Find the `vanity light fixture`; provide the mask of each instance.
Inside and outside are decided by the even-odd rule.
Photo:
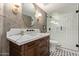
[[[39,12],[35,14],[35,16],[37,20],[38,23],[39,21],[39,17],[41,17],[43,15]]]
[[[38,11],[36,11],[35,17],[38,18],[42,16],[42,14]]]
[[[38,17],[42,16],[42,14],[40,13],[38,13]]]

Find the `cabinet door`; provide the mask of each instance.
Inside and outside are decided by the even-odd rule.
[[[24,46],[19,46],[9,41],[9,52],[10,56],[20,56],[24,55]]]
[[[40,56],[44,56],[49,55],[49,41],[48,37],[44,37],[46,38],[42,38],[40,41],[38,51],[40,52]]]
[[[42,38],[38,40],[30,42],[29,43],[25,45],[25,47],[24,51],[25,55],[30,56],[45,56],[49,55],[49,37],[45,37],[43,38]]]
[[[25,55],[30,56],[35,56],[36,55],[35,51],[36,53],[35,49],[36,51],[36,47],[33,47],[25,51]]]
[[[25,50],[24,51],[25,55],[30,56],[35,56],[36,54],[36,41],[34,41],[27,43],[25,46]]]

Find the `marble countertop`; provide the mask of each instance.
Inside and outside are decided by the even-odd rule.
[[[18,45],[22,45],[32,41],[37,40],[39,39],[50,35],[49,33],[45,33],[33,32],[23,32],[26,34],[20,34],[19,35],[20,31],[11,31],[7,32],[7,39],[12,42]]]

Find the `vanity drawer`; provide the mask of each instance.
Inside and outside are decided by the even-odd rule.
[[[36,46],[37,44],[36,45],[37,41],[33,41],[31,42],[30,42],[24,45],[25,49],[29,49]]]

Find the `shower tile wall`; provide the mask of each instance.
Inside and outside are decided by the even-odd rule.
[[[48,22],[49,22],[48,25],[48,30],[49,32],[49,27],[51,27],[51,39],[53,39],[59,42],[59,45],[60,43],[62,47],[74,50],[78,50],[78,47],[77,49],[76,44],[78,44],[78,14],[76,13],[77,5],[76,3],[74,6],[69,6],[73,8],[72,9],[68,9],[68,11],[61,13],[53,13],[52,17],[53,15],[53,17],[51,20],[49,17]],[[55,21],[59,24],[57,25],[56,25],[50,22],[51,21]],[[60,28],[62,25],[62,31]]]

